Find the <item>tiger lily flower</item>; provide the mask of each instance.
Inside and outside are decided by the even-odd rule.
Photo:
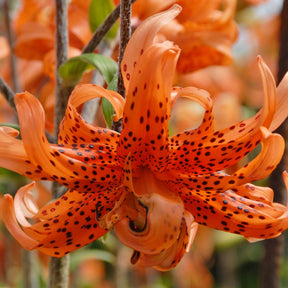
[[[8,127],[0,127],[0,165],[35,180],[54,180],[69,188],[63,196],[39,209],[32,197],[33,182],[19,190],[14,199],[8,193],[3,197],[2,214],[6,227],[25,249],[36,249],[52,256],[60,257],[99,238],[113,228],[120,241],[134,250],[130,261],[145,266],[152,266],[160,270],[167,270],[176,266],[193,241],[199,224],[242,235],[250,240],[276,237],[288,227],[288,210],[286,206],[273,202],[273,190],[247,183],[268,176],[279,162],[284,150],[284,141],[280,135],[271,133],[287,115],[284,95],[287,79],[281,84],[277,93],[274,80],[268,68],[260,57],[258,61],[264,89],[264,107],[253,117],[223,130],[213,131],[212,100],[207,92],[193,87],[172,88],[173,77],[180,51],[178,47],[167,41],[159,43],[153,41],[158,29],[180,13],[181,7],[175,4],[168,10],[150,17],[137,28],[128,45],[122,63],[122,71],[127,97],[126,101],[117,93],[95,85],[85,84],[77,86],[71,94],[65,115],[59,129],[58,144],[49,144],[44,133],[44,112],[38,100],[28,92],[17,94],[15,98],[20,123],[22,140],[14,139],[18,132]],[[169,137],[168,124],[173,104],[178,97],[185,97],[198,102],[206,109],[202,124],[196,129]],[[76,108],[94,97],[106,97],[114,107],[115,120],[124,119],[121,133],[87,124]],[[222,170],[237,162],[255,148],[260,142],[263,148],[255,159],[231,175],[225,174]],[[30,224],[26,218],[33,218],[35,224]]]

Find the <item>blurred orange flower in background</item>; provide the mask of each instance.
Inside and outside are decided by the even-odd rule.
[[[132,25],[137,26],[145,19],[153,14],[161,11],[176,3],[183,7],[183,11],[170,23],[161,29],[158,38],[162,34],[166,36],[169,40],[174,41],[181,49],[181,53],[177,65],[177,71],[179,74],[193,72],[193,71],[213,65],[226,65],[231,64],[232,60],[231,47],[237,38],[238,32],[237,26],[234,18],[237,1],[215,0],[211,1],[207,0],[202,1],[186,0],[179,1],[175,0],[163,1],[148,0],[150,1],[139,0],[132,6]],[[113,2],[119,4],[119,0]]]

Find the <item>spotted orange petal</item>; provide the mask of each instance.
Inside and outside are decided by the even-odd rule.
[[[37,180],[51,180],[56,181],[70,188],[77,189],[83,192],[88,192],[95,189],[100,190],[118,185],[122,178],[122,168],[120,168],[111,148],[106,147],[99,143],[67,147],[61,145],[49,144],[45,136],[44,127],[44,113],[42,107],[37,99],[32,95],[27,92],[16,95],[15,100],[18,112],[21,131],[22,141],[15,139],[8,135],[0,132],[1,137],[4,143],[0,150],[1,158],[0,162],[3,167],[13,170],[30,178]]]
[[[112,150],[118,142],[119,136],[117,132],[104,128],[96,127],[86,122],[78,112],[77,108],[85,102],[98,97],[104,97],[111,103],[114,109],[115,113],[114,119],[117,121],[122,117],[125,101],[119,94],[113,91],[107,90],[99,86],[91,84],[85,84],[83,85],[78,85],[73,91],[69,99],[65,116],[61,123],[59,128],[58,143],[61,144],[88,144],[101,143],[104,147],[108,145]]]
[[[288,228],[288,210],[286,206],[276,203],[268,203],[261,201],[248,198],[228,190],[228,191],[221,193],[206,194],[204,202],[200,192],[196,191],[192,193],[183,191],[185,207],[195,217],[195,221],[200,224],[221,230],[237,234],[240,234],[248,238],[255,238],[260,239],[277,237],[283,231]],[[249,186],[247,189],[247,195],[249,195]],[[258,193],[260,193],[260,188],[258,188]],[[242,186],[242,193],[244,189]]]
[[[154,169],[164,169],[164,164],[168,155],[168,123],[170,115],[170,96],[173,78],[173,73],[179,52],[177,48],[168,43],[156,44],[147,48],[136,64],[131,80],[127,95],[127,99],[124,111],[123,124],[123,129],[120,136],[118,149],[117,150],[119,156],[124,160],[129,153],[131,153],[132,168],[142,165],[148,165]]]
[[[208,173],[182,174],[176,170],[172,170],[165,175],[164,173],[158,173],[157,176],[164,181],[166,181],[172,185],[171,189],[175,191],[181,191],[181,186],[189,187],[191,190],[198,189],[208,191],[224,191],[240,185],[267,177],[276,167],[280,161],[284,152],[285,144],[283,138],[277,134],[271,134],[264,126],[261,130],[263,134],[262,149],[258,156],[237,171],[232,175],[227,175],[221,172]],[[214,155],[215,160],[210,163],[212,164],[215,162],[218,156]],[[200,161],[195,163],[200,166]],[[185,165],[193,165],[188,163]],[[183,160],[185,163],[185,158]]]
[[[97,201],[95,195],[91,194],[79,197],[80,194],[76,193],[76,198],[73,191],[68,192],[60,198],[51,203],[41,209],[30,218],[41,221],[32,225],[26,220],[27,214],[27,206],[23,208],[23,204],[27,204],[29,201],[21,202],[25,198],[34,184],[32,183],[21,188],[18,192],[20,199],[15,198],[14,206],[12,197],[9,195],[4,195],[4,202],[7,206],[5,212],[7,212],[4,221],[9,231],[19,242],[24,248],[29,250],[37,248],[38,250],[55,257],[60,257],[91,242],[105,234],[108,231],[100,227],[96,221],[95,216],[96,210],[95,205]]]
[[[276,104],[277,98],[275,82],[272,74],[269,69],[259,56],[258,61],[263,83],[264,97],[264,103],[262,109],[253,117],[242,121],[236,124],[231,126],[207,135],[206,130],[208,130],[206,123],[211,122],[213,116],[208,109],[199,128],[170,137],[170,141],[173,149],[170,157],[171,168],[176,167],[184,172],[197,171],[202,173],[221,170],[233,165],[255,148],[260,143],[261,137],[261,132],[260,127],[264,126],[268,128],[271,124],[276,111]],[[198,165],[191,165],[192,161]],[[216,155],[220,157],[218,162]]]
[[[127,92],[129,85],[134,69],[139,58],[149,46],[151,46],[156,35],[156,34],[162,26],[169,22],[179,14],[182,8],[178,5],[173,5],[172,7],[164,12],[156,14],[150,17],[140,25],[137,29],[133,34],[126,48],[121,65],[121,69],[126,90]]]

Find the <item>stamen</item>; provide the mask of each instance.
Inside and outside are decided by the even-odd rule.
[[[131,264],[136,264],[138,261],[140,257],[141,253],[138,251],[134,250],[130,260]]]

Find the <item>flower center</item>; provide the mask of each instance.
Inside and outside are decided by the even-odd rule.
[[[131,260],[132,263],[141,262],[146,263],[148,258],[151,267],[151,261],[157,265],[165,258],[167,263],[167,257],[173,262],[176,252],[180,261],[189,241],[190,229],[194,219],[193,216],[184,209],[184,205],[181,199],[177,194],[170,191],[162,182],[155,178],[150,170],[143,168],[140,174],[141,176],[133,179],[133,185],[126,189],[112,211],[101,218],[99,222],[106,228],[110,229],[114,227],[115,233],[122,243],[134,250]],[[180,250],[181,257],[178,256]]]

